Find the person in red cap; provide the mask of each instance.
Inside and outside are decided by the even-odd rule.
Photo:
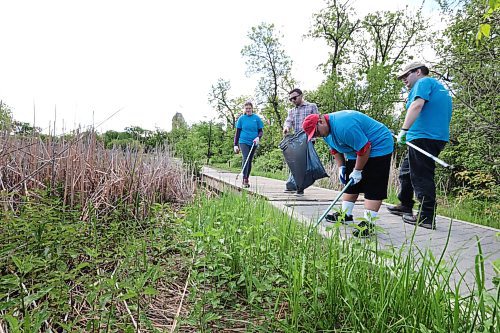
[[[352,212],[356,201],[360,193],[364,193],[365,200],[364,205],[364,218],[353,233],[358,237],[368,236],[373,232],[374,228],[373,220],[377,215],[383,199],[387,199],[387,191],[391,159],[394,146],[392,136],[388,128],[381,123],[358,111],[346,110],[323,115],[313,114],[306,117],[302,125],[310,141],[313,137],[323,137],[335,158],[336,163],[339,168],[339,179],[343,184],[347,184],[349,180],[353,179],[353,184],[347,188],[343,197],[342,210],[346,215],[335,213],[327,215],[326,219],[331,222],[343,219],[347,222],[353,220]]]

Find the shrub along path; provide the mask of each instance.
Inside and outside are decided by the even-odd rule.
[[[500,230],[440,216],[436,217],[436,230],[428,230],[424,228],[417,228],[402,222],[401,217],[389,214],[384,204],[379,211],[379,219],[375,222],[380,228],[375,236],[369,239],[377,241],[381,246],[399,248],[413,243],[415,250],[431,250],[437,261],[444,252],[443,259],[448,267],[453,267],[455,280],[450,282],[453,286],[459,283],[463,276],[463,282],[459,285],[463,293],[468,293],[476,288],[478,276],[482,276],[480,261],[478,241],[484,258],[484,282],[480,281],[488,290],[496,288],[492,280],[500,278],[494,268],[494,260],[499,266],[500,256]],[[296,198],[293,194],[284,193],[285,181],[255,176],[251,176],[249,192],[264,197],[274,206],[287,211],[292,216],[305,223],[311,223],[315,224],[318,218],[337,196],[338,192],[313,186],[305,190],[305,196]],[[236,179],[237,174],[205,167],[202,171],[203,179],[208,185],[221,190],[228,186],[241,190],[241,179]],[[363,197],[359,198],[353,213],[355,219],[363,216]],[[324,220],[317,228],[319,232],[327,236],[332,224]],[[353,225],[341,226],[344,237],[352,237]],[[334,208],[340,208],[341,199]],[[480,275],[476,274],[478,268]]]

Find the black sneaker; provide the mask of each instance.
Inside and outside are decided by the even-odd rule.
[[[335,223],[335,222],[339,221],[344,223],[345,222],[353,222],[353,215],[346,215],[336,212],[332,213],[334,214],[330,214],[326,215],[325,219],[329,222]]]
[[[297,190],[295,194],[295,196],[300,197],[304,196],[304,190]]]
[[[372,223],[365,221],[361,221],[353,232],[354,237],[367,237],[374,233],[375,225]]]
[[[410,215],[403,215],[402,220],[406,223],[413,225],[417,225],[420,227],[426,228],[427,229],[434,230],[436,229],[435,222],[431,217],[421,215],[419,220],[418,216]]]
[[[393,206],[391,207],[387,207],[387,210],[392,214],[401,216],[409,214],[413,214],[412,208],[404,206],[400,204],[400,205]]]

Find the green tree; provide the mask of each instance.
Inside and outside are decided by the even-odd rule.
[[[271,124],[281,127],[283,123],[285,114],[283,100],[289,91],[294,88],[295,82],[291,75],[292,62],[282,47],[280,40],[283,36],[275,31],[275,26],[272,24],[262,23],[256,27],[252,27],[248,35],[251,43],[243,47],[241,54],[246,59],[247,71],[248,74],[256,74],[260,76],[257,89],[257,96],[264,104],[263,110],[264,114],[268,119],[272,119]]]
[[[247,96],[242,96],[234,98],[229,97],[229,92],[231,88],[230,81],[219,78],[216,84],[212,85],[210,90],[208,99],[210,104],[214,107],[217,113],[219,118],[225,121],[227,125],[234,129],[239,115],[240,115],[244,105],[245,101],[251,99]]]
[[[10,130],[12,125],[13,120],[12,115],[12,111],[10,107],[2,101],[0,99],[0,130],[2,131],[6,130]]]
[[[483,13],[477,9],[483,5],[483,0],[468,0],[458,9],[453,11],[448,8],[444,8],[446,14],[452,17],[451,23],[445,31],[443,37],[434,41],[435,49],[440,58],[439,63],[434,67],[447,85],[453,97],[454,108],[451,129],[451,143],[442,154],[455,165],[457,171],[451,175],[450,186],[462,194],[491,199],[498,196],[500,149],[500,130],[499,121],[500,117],[499,102],[500,81],[498,53],[500,49],[500,42],[498,24],[491,24],[490,38],[483,38],[480,43],[476,43],[476,27],[483,21]],[[500,10],[492,13],[490,19],[496,23],[500,18]]]

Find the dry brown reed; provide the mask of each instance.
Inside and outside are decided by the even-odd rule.
[[[0,134],[0,191],[4,210],[15,209],[21,200],[29,200],[38,196],[39,191],[44,190],[61,197],[65,208],[82,210],[82,220],[88,219],[91,212],[101,217],[119,207],[129,207],[134,217],[141,219],[149,214],[152,204],[169,202],[176,203],[185,203],[193,197],[195,186],[192,173],[185,169],[180,161],[174,158],[168,148],[160,148],[146,152],[142,148],[114,149],[106,149],[95,132],[91,131],[68,136],[55,137],[51,136],[15,136],[4,133]]]
[[[337,190],[339,191],[342,190],[343,186],[338,179],[338,168],[335,162],[331,161],[331,162],[324,164],[325,170],[330,177],[321,179],[317,182],[318,186],[325,188]],[[394,189],[398,189],[399,184],[398,177],[399,171],[399,167],[396,162],[396,159],[393,157],[391,161],[391,165],[389,177],[389,188]]]

